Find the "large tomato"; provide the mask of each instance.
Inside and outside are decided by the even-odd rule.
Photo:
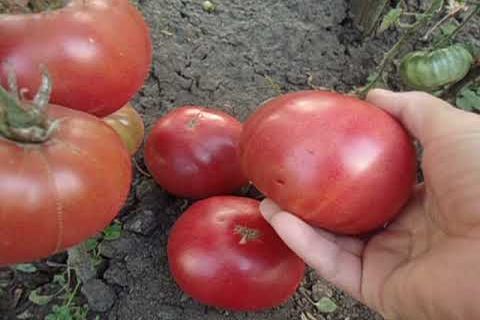
[[[175,195],[192,198],[202,198],[214,195],[228,194],[243,186],[247,181],[242,172],[238,155],[238,145],[242,128],[241,123],[234,118],[223,112],[209,108],[193,106],[185,106],[174,110],[158,120],[148,138],[145,147],[145,159],[147,167],[159,184],[169,192]]]
[[[259,202],[248,198],[228,196],[217,196],[200,201],[191,206],[178,220],[171,231],[168,244],[168,256],[170,268],[174,278],[181,289],[198,301],[213,306],[235,310],[255,310],[274,307],[286,301],[295,291],[304,275],[305,265],[280,239],[259,212]]]
[[[286,210],[291,211],[313,225],[341,233],[354,234],[366,232],[382,226],[398,212],[410,196],[416,175],[416,162],[415,151],[410,137],[401,125],[389,115],[374,106],[355,98],[334,93],[315,91],[304,91],[281,96],[267,102],[246,121],[241,141],[241,159],[244,172],[256,187]]]
[[[39,69],[41,65],[46,66],[53,78],[54,87],[51,101],[56,104],[80,110],[100,116],[105,116],[124,106],[142,85],[148,73],[151,62],[151,43],[147,27],[139,11],[125,0],[72,0],[62,9],[38,13],[17,15],[9,14],[0,15],[0,63],[0,77],[7,74],[6,68],[13,68],[19,78],[19,87],[28,89],[27,97],[31,98],[40,83]]]
[[[111,222],[123,205],[129,191],[132,176],[130,157],[118,135],[105,123],[93,116],[74,110],[52,105],[48,113],[52,119],[58,119],[58,126],[45,142],[28,143],[12,141],[0,135],[0,265],[6,265],[29,261],[45,257],[77,244],[101,230]]]
[[[112,114],[102,119],[107,123],[118,133],[131,155],[134,155],[138,150],[143,142],[144,136],[144,124],[142,119],[140,115],[134,108],[129,102],[123,107]]]

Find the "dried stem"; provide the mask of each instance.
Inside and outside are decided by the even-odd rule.
[[[479,4],[468,14],[460,25],[450,34],[446,37],[439,41],[438,43],[434,44],[434,48],[439,48],[445,45],[459,33],[467,24],[473,17],[479,13],[480,13],[480,4]]]
[[[464,10],[464,7],[459,7],[457,8],[446,15],[440,20],[431,28],[430,28],[422,39],[423,41],[427,41],[433,32],[450,19],[454,17],[462,11]]]
[[[369,82],[366,86],[357,91],[357,95],[364,99],[368,92],[368,91],[372,89],[382,77],[385,70],[395,57],[399,54],[400,50],[404,45],[407,42],[415,36],[421,28],[428,24],[433,15],[440,10],[443,2],[440,0],[435,0],[423,15],[419,16],[418,20],[414,23],[406,31],[398,41],[384,56],[380,64],[377,69],[374,79]]]
[[[33,102],[40,112],[44,112],[48,104],[52,90],[52,82],[48,72],[45,68],[42,68],[42,79],[41,84],[34,98]]]

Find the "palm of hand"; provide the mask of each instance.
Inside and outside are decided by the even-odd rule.
[[[479,314],[480,308],[474,301],[480,294],[480,284],[471,280],[478,278],[480,267],[475,270],[471,266],[480,266],[480,254],[472,254],[480,251],[480,164],[477,160],[480,156],[480,128],[477,124],[469,129],[464,126],[460,132],[448,132],[424,142],[425,152],[423,161],[424,165],[425,183],[417,188],[413,197],[398,220],[391,224],[385,231],[371,239],[364,248],[361,290],[360,294],[365,302],[383,313],[386,318],[399,319],[472,319],[472,315]]]

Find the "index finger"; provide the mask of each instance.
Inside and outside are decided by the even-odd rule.
[[[473,127],[478,127],[480,123],[480,118],[476,115],[455,108],[446,102],[429,94],[422,92],[412,92],[396,93],[391,91],[379,89],[374,89],[368,93],[367,100],[384,110],[401,122],[409,132],[423,144],[436,138],[464,132]]]

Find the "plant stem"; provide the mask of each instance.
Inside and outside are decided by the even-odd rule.
[[[430,36],[434,31],[448,20],[454,17],[465,8],[462,7],[459,7],[457,8],[446,15],[440,20],[431,28],[430,28],[422,39],[423,41],[427,41]]]
[[[357,95],[361,98],[365,98],[369,90],[373,88],[382,77],[385,70],[387,66],[397,55],[400,51],[404,44],[416,35],[419,29],[423,27],[429,22],[433,15],[441,9],[443,5],[443,0],[434,0],[428,9],[421,15],[419,17],[417,21],[411,25],[397,42],[384,56],[379,66],[378,66],[376,74],[373,80],[372,80],[364,87],[357,91]]]
[[[78,291],[80,284],[80,283],[81,282],[77,281],[76,285],[73,291],[69,296],[69,299],[67,300],[66,307],[69,307],[70,306]]]
[[[478,4],[465,18],[461,24],[450,34],[441,40],[436,44],[434,44],[434,48],[439,48],[445,45],[461,31],[467,24],[476,14],[480,13],[480,4]]]
[[[38,143],[46,141],[57,127],[58,122],[49,120],[47,114],[48,101],[51,93],[51,80],[45,68],[42,74],[42,80],[41,85],[33,103],[21,100],[22,94],[18,92],[18,89],[15,76],[13,69],[9,69],[8,74],[7,81],[12,92],[9,92],[0,85],[0,134],[5,138],[19,142],[26,143]]]

